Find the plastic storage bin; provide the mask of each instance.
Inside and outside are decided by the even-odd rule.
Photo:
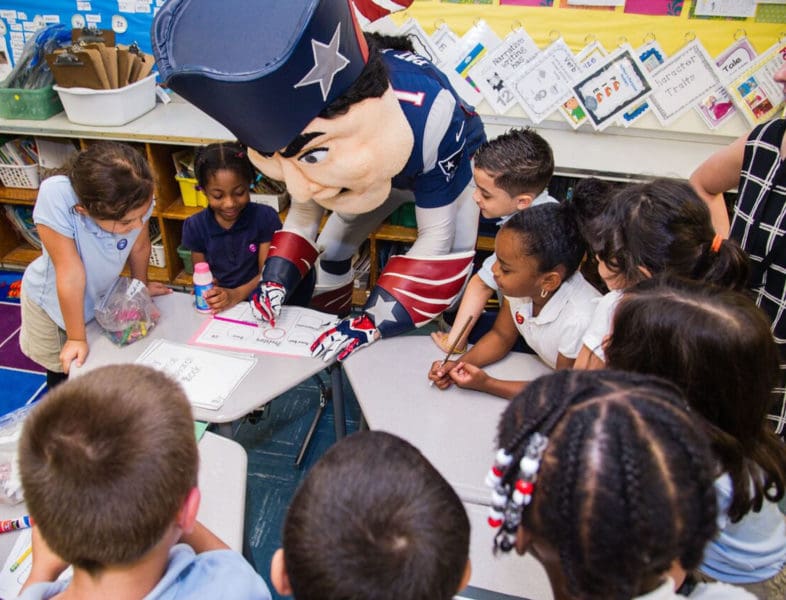
[[[6,88],[0,88],[0,117],[8,119],[33,120],[44,120],[62,111],[63,106],[56,91],[51,85],[44,88],[34,89]]]
[[[184,270],[186,274],[193,275],[194,270],[191,252],[189,249],[181,245],[177,249],[177,253],[181,259],[184,266]]]
[[[195,178],[191,178],[179,176],[175,176],[176,180],[178,181],[181,193],[181,197],[184,205],[193,207],[197,206],[206,207],[208,206],[208,200],[205,194],[201,190],[197,189],[197,181]]]
[[[78,87],[66,88],[54,84],[53,89],[57,91],[69,121],[79,124],[99,126],[118,126],[126,124],[153,109],[156,101],[155,86],[155,80],[156,74],[152,74],[145,78],[122,88],[106,90],[98,90]]]
[[[40,179],[38,163],[31,165],[0,165],[0,181],[2,185],[7,187],[35,189],[39,187]]]

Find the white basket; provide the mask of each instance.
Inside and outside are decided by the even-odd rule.
[[[39,172],[37,163],[30,165],[0,165],[0,180],[5,187],[37,189],[39,187],[40,179]]]
[[[64,88],[57,85],[52,86],[59,95],[69,121],[79,124],[101,126],[118,126],[126,124],[153,109],[156,101],[155,84],[156,74],[154,73],[145,78],[121,88],[106,90],[98,90],[78,87]]]
[[[151,266],[162,268],[166,268],[166,260],[164,248],[159,235],[157,238],[151,241],[151,252],[149,262]]]

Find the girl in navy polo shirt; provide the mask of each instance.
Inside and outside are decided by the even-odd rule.
[[[244,147],[237,143],[214,143],[197,150],[194,167],[198,184],[208,198],[209,208],[190,217],[184,222],[182,244],[191,251],[193,263],[208,262],[215,280],[213,288],[206,293],[205,297],[214,314],[246,300],[258,287],[262,267],[266,259],[273,233],[281,227],[281,222],[275,210],[268,206],[250,202],[250,189],[256,175]]]

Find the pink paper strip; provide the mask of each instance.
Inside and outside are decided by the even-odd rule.
[[[629,13],[664,16],[680,16],[683,6],[683,0],[626,0],[624,12]]]

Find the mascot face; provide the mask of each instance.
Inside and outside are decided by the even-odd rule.
[[[307,202],[312,199],[323,208],[346,214],[362,214],[374,210],[386,200],[391,190],[391,179],[403,169],[409,158],[414,145],[414,135],[393,91],[390,87],[380,98],[369,98],[351,106],[347,113],[331,119],[316,118],[286,147],[267,157],[252,150],[248,151],[250,160],[265,176],[284,182],[294,202]]]

